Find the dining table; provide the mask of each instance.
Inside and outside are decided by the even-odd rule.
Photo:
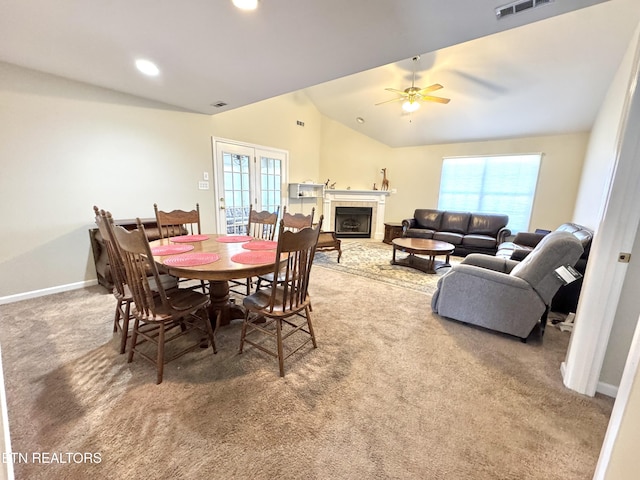
[[[179,278],[209,281],[210,315],[212,321],[220,313],[220,325],[227,325],[234,319],[244,318],[244,309],[230,298],[229,280],[248,278],[274,272],[276,259],[277,241],[257,240],[247,235],[206,234],[186,235],[161,239],[150,242],[151,252],[160,270]]]

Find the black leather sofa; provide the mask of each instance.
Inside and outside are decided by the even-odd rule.
[[[518,261],[526,257],[535,247],[548,232],[521,232],[516,235],[512,241],[501,243],[497,248],[496,256]],[[553,298],[551,305],[551,310],[557,312],[564,313],[575,312],[577,307],[580,292],[582,285],[582,278],[560,288]],[[594,232],[590,229],[581,225],[569,222],[559,226],[555,231],[565,231],[574,235],[581,243],[583,247],[583,254],[574,266],[583,276],[585,272]]]
[[[455,246],[454,255],[465,256],[470,253],[482,253],[495,255],[498,245],[504,242],[511,232],[506,227],[509,219],[507,215],[444,211],[432,209],[416,209],[413,217],[402,221],[403,237],[433,239],[448,242]]]

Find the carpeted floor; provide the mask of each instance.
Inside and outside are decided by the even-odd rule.
[[[319,263],[312,273],[312,295],[318,348],[301,350],[286,362],[286,378],[280,378],[275,360],[253,349],[237,354],[240,326],[235,322],[217,332],[218,355],[206,350],[195,352],[165,366],[165,382],[156,386],[154,368],[140,360],[127,364],[110,332],[115,299],[100,286],[0,306],[0,329],[13,451],[24,455],[29,461],[15,464],[17,479],[118,479],[141,478],[168,479],[463,479],[582,480],[593,474],[613,403],[608,397],[584,397],[563,388],[559,368],[567,349],[569,334],[550,327],[542,340],[533,338],[526,345],[515,339],[439,318],[429,310],[429,294],[325,267]],[[99,454],[100,463],[76,462],[79,457],[58,456],[67,463],[32,462],[34,452]]]

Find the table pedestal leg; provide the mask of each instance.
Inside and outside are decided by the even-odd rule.
[[[232,319],[244,319],[244,312],[243,308],[230,301],[229,290],[229,286],[227,281],[210,281],[210,291],[211,307],[210,317],[214,323],[216,316],[219,311],[221,316],[220,325],[228,325]]]

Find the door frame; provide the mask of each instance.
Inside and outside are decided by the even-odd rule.
[[[244,148],[253,149],[254,153],[263,152],[273,152],[284,157],[281,178],[281,196],[280,203],[281,207],[285,205],[288,197],[289,159],[289,151],[267,146],[219,137],[211,136],[212,160],[212,166],[214,186],[214,196],[215,220],[217,234],[226,232],[220,231],[222,222],[220,214],[221,210],[221,204],[218,190],[220,183],[220,171],[218,167],[221,161],[217,156],[218,144],[222,143]]]

